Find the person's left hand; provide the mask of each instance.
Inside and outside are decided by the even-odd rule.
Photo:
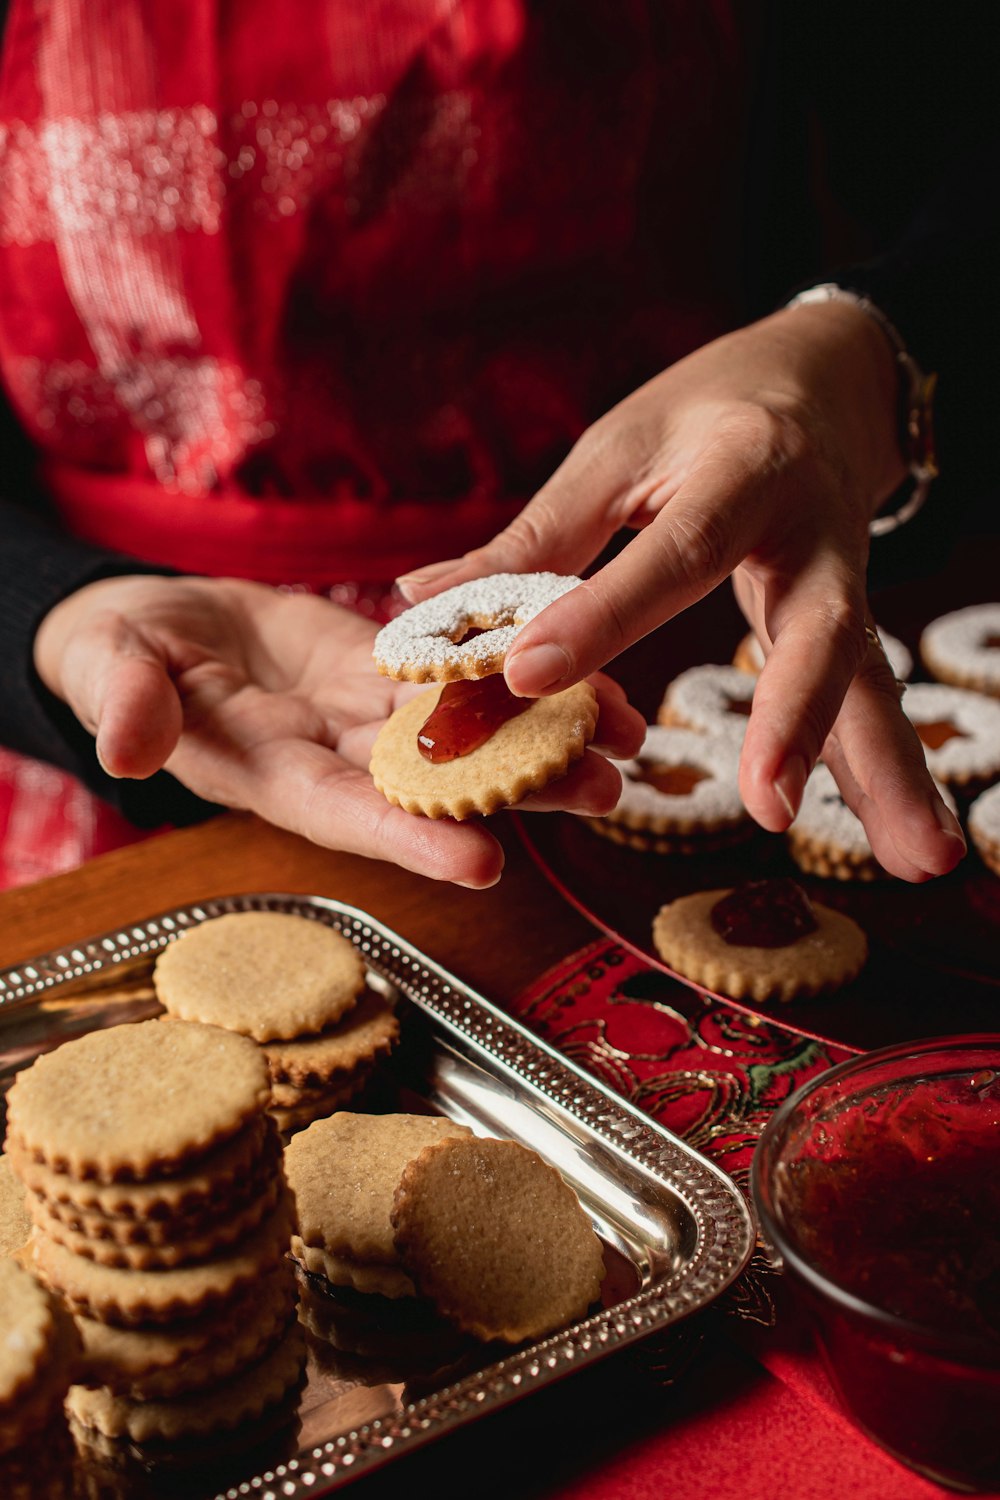
[[[964,854],[964,838],[927,772],[919,739],[901,710],[895,680],[873,637],[865,593],[869,518],[906,475],[897,440],[897,372],[887,339],[865,312],[841,302],[785,310],[706,346],[664,371],[594,424],[512,525],[482,549],[398,580],[413,602],[477,576],[503,571],[581,573],[623,525],[639,532],[617,557],[522,628],[504,666],[513,692],[534,697],[568,687],[732,576],[741,605],[768,654],[754,697],[740,767],[741,793],[751,815],[768,830],[784,831],[797,811],[808,773],[822,751],[847,802],[863,821],[876,858],[889,872],[913,881],[949,871]]]
[[[94,581],[63,600],[44,618],[35,640],[35,664],[42,680],[95,737],[100,762],[113,777],[146,778],[163,767],[203,799],[231,808],[248,809],[319,844],[386,859],[430,877],[478,888],[495,884],[503,865],[503,849],[480,818],[463,823],[415,817],[388,803],[375,788],[368,771],[372,743],[389,714],[418,689],[377,675],[371,659],[376,626],[318,597],[285,593],[248,581],[187,577],[125,576]],[[642,723],[616,684],[596,678],[600,715],[595,744],[567,774],[521,804],[526,809],[559,809],[600,814],[614,806],[620,791],[620,774],[599,751],[618,756],[634,754],[642,737]]]

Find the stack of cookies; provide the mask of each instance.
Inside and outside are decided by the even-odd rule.
[[[359,951],[348,939],[321,922],[286,913],[253,911],[228,914],[187,930],[159,956],[153,977],[158,998],[170,1015],[223,1027],[258,1043],[271,1081],[267,1107],[283,1133],[289,1133],[342,1106],[364,1089],[378,1057],[389,1052],[398,1037],[398,1025],[389,1000],[366,989],[366,970]]]
[[[583,1315],[599,1295],[604,1268],[601,1244],[570,1186],[536,1153],[512,1141],[479,1138],[445,1118],[408,1115],[366,1116],[341,1113],[311,1125],[287,1146],[286,1171],[298,1205],[299,1230],[291,1249],[304,1268],[334,1284],[393,1298],[422,1296],[457,1329],[482,1339],[515,1342],[544,1335]]]
[[[35,1271],[73,1314],[83,1347],[84,1367],[68,1398],[68,1412],[76,1427],[144,1444],[202,1437],[260,1417],[299,1385],[304,1350],[295,1318],[294,1277],[287,1258],[292,1219],[276,1133],[263,1111],[269,1097],[266,1067],[254,1043],[218,1028],[165,1019],[93,1032],[42,1057],[18,1077],[10,1093],[7,1154],[25,1189],[33,1227],[31,1251]]]

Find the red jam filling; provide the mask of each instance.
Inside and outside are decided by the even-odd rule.
[[[689,765],[670,766],[654,761],[640,761],[633,779],[652,786],[661,793],[671,796],[683,796],[689,794],[697,784],[708,778],[708,773]]]
[[[987,649],[1000,649],[1000,635],[996,634],[990,634],[983,643]]]
[[[783,877],[748,883],[738,887],[718,901],[711,909],[710,918],[714,930],[730,945],[774,948],[789,946],[803,936],[818,929],[811,903],[802,888],[792,879]]]
[[[450,682],[445,685],[433,711],[418,733],[418,749],[425,758],[437,765],[469,754],[487,742],[503,724],[532,706],[533,699],[515,697],[507,688],[502,674],[494,674],[481,679]]]
[[[949,720],[923,722],[914,726],[918,736],[925,747],[935,751],[952,739],[958,737],[968,737]]]

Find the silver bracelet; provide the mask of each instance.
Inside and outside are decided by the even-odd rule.
[[[935,374],[926,375],[912,356],[895,326],[876,304],[866,296],[833,283],[822,283],[798,293],[786,304],[786,308],[836,301],[849,303],[860,309],[878,325],[889,342],[899,373],[904,406],[900,437],[902,450],[914,483],[912,488],[895,511],[874,517],[869,524],[869,535],[876,537],[890,533],[909,521],[923,507],[932,482],[939,472],[935,456],[933,421],[933,397],[937,378]]]

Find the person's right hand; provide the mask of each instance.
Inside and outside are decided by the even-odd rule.
[[[320,598],[278,591],[252,582],[186,577],[127,576],[96,581],[63,600],[44,619],[35,639],[35,666],[43,682],[95,736],[99,761],[112,777],[146,778],[163,767],[197,795],[223,806],[248,810],[323,845],[393,861],[430,877],[477,888],[495,884],[503,865],[503,849],[478,818],[465,823],[419,818],[389,804],[376,789],[367,771],[372,743],[389,714],[418,688],[378,676],[370,658],[376,626]],[[618,757],[633,755],[641,742],[642,722],[615,683],[595,680],[600,709],[598,741],[564,777],[521,804],[527,807],[604,814],[617,802],[620,774],[596,748]]]

